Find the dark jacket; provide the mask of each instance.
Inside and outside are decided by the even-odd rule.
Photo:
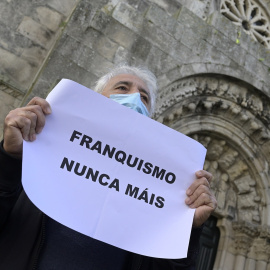
[[[1,143],[0,148],[0,270],[30,270],[36,268],[38,260],[45,238],[45,227],[46,217],[39,209],[34,206],[25,193],[22,187],[21,180],[21,171],[22,161],[9,156],[3,149]],[[195,269],[195,264],[198,253],[198,246],[201,229],[193,229],[192,232],[189,246],[188,257],[185,259],[174,260],[153,258],[130,253],[129,259],[129,268],[126,270],[191,270]]]

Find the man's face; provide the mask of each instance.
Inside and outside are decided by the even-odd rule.
[[[134,75],[128,74],[120,74],[110,79],[106,86],[103,90],[101,94],[107,97],[110,97],[110,95],[117,94],[127,94],[140,93],[141,99],[144,104],[148,110],[149,112],[151,108],[150,96],[150,92],[147,86],[141,79]]]

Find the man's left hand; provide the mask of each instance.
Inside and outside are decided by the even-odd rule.
[[[187,197],[185,201],[187,205],[191,208],[196,208],[194,217],[193,222],[193,227],[198,227],[202,225],[206,221],[217,206],[217,202],[215,197],[210,189],[210,183],[213,177],[211,173],[201,170],[196,172],[196,179],[186,191]]]

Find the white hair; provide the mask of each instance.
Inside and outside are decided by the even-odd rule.
[[[138,67],[125,65],[121,65],[112,69],[106,74],[99,79],[96,83],[94,90],[99,93],[102,93],[103,90],[106,86],[109,81],[109,80],[118,75],[123,74],[130,74],[136,76],[142,80],[147,86],[149,91],[150,97],[150,112],[149,110],[150,117],[153,113],[155,108],[155,104],[157,91],[157,81],[156,77],[151,71],[144,67]]]

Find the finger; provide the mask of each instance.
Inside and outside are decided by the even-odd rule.
[[[13,123],[9,126],[14,128],[17,127],[20,129],[22,136],[23,139],[27,141],[31,140],[30,139],[30,135],[31,121],[29,118],[25,117],[23,117],[18,115],[13,117]]]
[[[189,197],[190,196],[198,189],[198,187],[202,185],[207,187],[209,190],[210,186],[210,185],[208,181],[205,177],[203,177],[198,179],[197,179],[194,181],[193,182],[187,190],[186,193]]]
[[[207,206],[211,208],[211,209],[215,209],[216,201],[214,196],[204,193],[203,193],[191,204],[189,204],[189,207],[192,208],[197,208],[201,206]]]
[[[44,114],[48,115],[49,114],[52,112],[50,104],[44,99],[43,99],[39,97],[34,97],[27,105],[27,106],[32,105],[39,105],[41,108]]]
[[[210,172],[203,170],[199,170],[201,171],[197,171],[195,174],[197,178],[201,178],[204,177],[210,182],[212,181],[213,177],[213,176]]]
[[[186,203],[189,205],[193,204],[202,194],[204,194],[208,196],[211,196],[212,195],[210,190],[209,187],[208,187],[204,185],[200,185],[194,192],[194,193],[187,198],[186,199]]]
[[[24,111],[26,115],[25,116],[29,118],[36,123],[32,123],[31,127],[34,128],[35,126],[35,129],[30,130],[32,131],[31,134],[39,134],[42,130],[45,125],[45,117],[44,113],[42,109],[39,105],[29,105],[23,109],[23,113]],[[33,115],[34,114],[36,115]],[[36,125],[33,125],[34,124]]]

